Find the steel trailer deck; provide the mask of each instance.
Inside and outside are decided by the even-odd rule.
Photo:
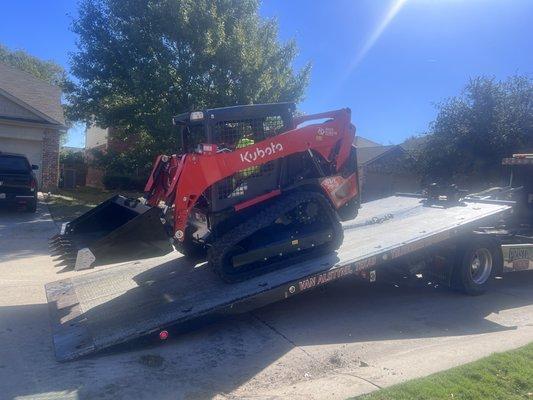
[[[379,264],[428,247],[480,226],[510,209],[509,205],[486,202],[468,202],[461,206],[446,207],[424,206],[419,198],[393,196],[364,204],[357,218],[344,224],[345,237],[342,247],[335,253],[298,262],[291,266],[240,283],[228,284],[223,282],[203,263],[195,265],[177,253],[170,256],[120,264],[83,275],[46,284],[46,293],[52,320],[53,338],[57,361],[67,361],[154,332],[214,314],[251,309],[286,298],[348,275],[359,274],[372,275]]]

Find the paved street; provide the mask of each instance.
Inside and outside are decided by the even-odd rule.
[[[48,254],[47,238],[58,232],[44,205],[40,204],[37,214],[0,212],[0,398],[73,399],[168,399],[241,398],[342,399],[413,378],[426,375],[486,356],[492,352],[516,348],[533,340],[533,274],[528,272],[508,276],[497,282],[491,292],[483,296],[472,298],[432,285],[415,288],[399,288],[385,284],[367,285],[347,280],[333,283],[324,290],[319,290],[239,316],[229,317],[196,331],[173,337],[165,343],[136,343],[70,363],[57,363],[54,358],[44,284],[79,273],[59,273]]]

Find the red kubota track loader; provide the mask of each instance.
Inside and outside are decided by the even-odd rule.
[[[187,256],[205,256],[217,274],[227,281],[237,281],[286,265],[288,260],[336,250],[344,240],[340,221],[355,218],[359,207],[356,153],[354,145],[355,128],[350,121],[350,110],[346,109],[305,116],[293,117],[294,105],[288,103],[228,107],[181,114],[173,118],[173,123],[179,128],[183,146],[182,154],[158,156],[145,188],[145,196],[139,200],[115,196],[64,226],[60,235],[53,238],[52,246],[64,263],[82,269],[100,264],[148,257],[170,252],[172,240],[178,250]]]

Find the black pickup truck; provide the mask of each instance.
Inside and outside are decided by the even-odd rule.
[[[38,169],[38,165],[31,165],[26,157],[22,154],[6,153],[0,151],[0,206],[24,207],[27,212],[35,212],[37,203],[37,192],[38,190],[36,177],[33,171]]]

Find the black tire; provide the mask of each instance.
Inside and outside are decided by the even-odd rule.
[[[37,209],[37,200],[34,200],[30,202],[26,205],[25,211],[29,213],[35,213]]]
[[[466,244],[458,249],[457,260],[452,279],[454,287],[466,294],[475,296],[485,293],[493,280],[494,276],[502,269],[503,263],[503,258],[500,247],[497,242],[492,239],[483,237],[475,237]]]
[[[318,201],[322,206],[323,211],[332,223],[332,227],[334,231],[334,238],[326,244],[315,249],[312,253],[317,254],[329,253],[339,248],[343,240],[343,233],[342,226],[336,213],[328,201],[322,194],[311,191],[302,191],[288,194],[277,200],[251,218],[232,229],[217,239],[207,251],[207,259],[216,274],[223,280],[229,283],[242,281],[261,274],[284,267],[284,263],[280,262],[264,267],[235,273],[230,272],[232,268],[228,266],[228,258],[232,253],[234,248],[243,240],[259,230],[273,223],[281,215],[291,210],[297,205],[309,201]]]

